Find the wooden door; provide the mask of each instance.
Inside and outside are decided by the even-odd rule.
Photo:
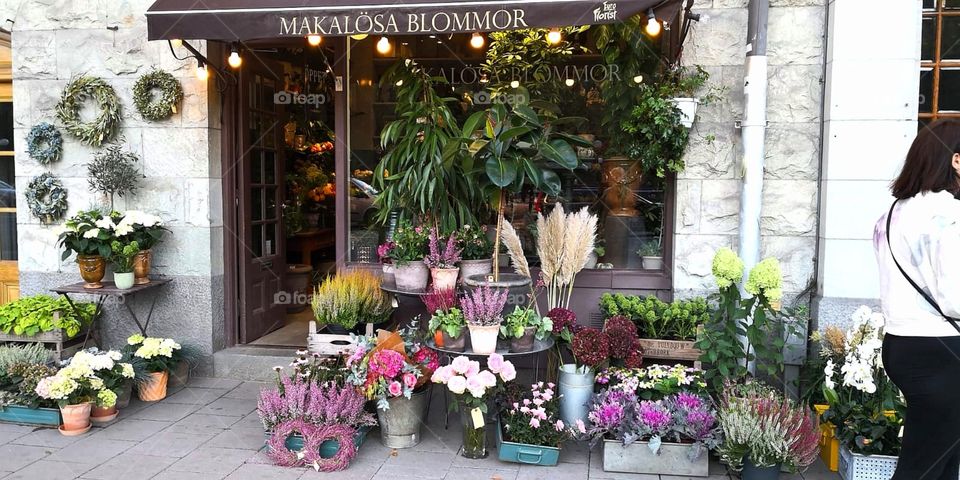
[[[15,185],[12,82],[10,36],[8,32],[0,31],[0,303],[5,303],[19,298],[19,289],[17,255],[16,206]]]
[[[283,292],[283,276],[286,270],[285,249],[281,221],[284,169],[282,154],[283,141],[281,119],[283,105],[275,101],[274,95],[283,89],[282,72],[279,67],[249,54],[239,72],[240,84],[240,131],[241,161],[239,165],[238,226],[237,238],[238,242],[240,309],[240,343],[248,343],[284,324],[286,298]]]

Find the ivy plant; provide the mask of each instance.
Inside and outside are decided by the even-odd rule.
[[[29,297],[24,297],[0,306],[0,330],[7,334],[12,333],[19,335],[34,336],[44,332],[62,330],[69,338],[78,334],[85,322],[93,316],[95,308],[95,304],[84,302],[75,302],[75,306],[83,314],[80,318],[66,299],[62,297],[56,298],[41,294]],[[55,318],[55,312],[59,312],[59,316]]]

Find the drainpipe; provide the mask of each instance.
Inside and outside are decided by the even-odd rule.
[[[740,206],[739,245],[739,254],[748,272],[759,261],[760,249],[760,221],[762,197],[764,165],[767,97],[767,23],[769,0],[750,0],[749,9],[747,50],[745,62],[744,97],[744,117],[740,125],[743,149],[743,159],[742,163],[743,181]]]

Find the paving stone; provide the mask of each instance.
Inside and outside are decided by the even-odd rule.
[[[233,398],[253,400],[257,400],[259,397],[261,389],[272,387],[272,384],[268,383],[254,382],[245,382],[232,390],[231,390],[224,395],[225,398]]]
[[[153,480],[214,480],[223,479],[226,475],[226,474],[215,472],[187,472],[166,470],[155,476]]]
[[[233,425],[232,424],[232,428],[247,428],[247,427],[251,428],[255,427],[263,429],[263,424],[257,412],[252,413],[244,417],[238,422]]]
[[[48,458],[49,460],[60,461],[98,465],[105,462],[136,445],[136,443],[127,441],[88,437],[77,442],[52,454]]]
[[[45,457],[52,451],[49,448],[37,446],[18,445],[14,444],[0,446],[0,470],[5,471],[17,471],[32,463]]]
[[[61,448],[67,446],[80,440],[83,436],[68,437],[63,435],[56,429],[42,428],[16,439],[11,442],[16,444],[38,446],[56,448]],[[84,435],[91,435],[90,432]]]
[[[457,467],[451,469],[444,478],[452,480],[489,480],[493,479],[500,480],[515,480],[518,474],[517,470],[492,469],[486,468],[471,468]]]
[[[0,430],[0,444],[5,444],[29,434],[32,430],[23,431],[13,430]]]
[[[137,412],[130,417],[133,418],[146,420],[165,421],[175,422],[198,410],[202,406],[186,404],[162,403],[158,403]]]
[[[605,472],[602,468],[602,455],[599,450],[592,453],[590,457],[589,470],[588,474],[590,479],[628,480],[660,480],[660,475],[635,474],[612,472]]]
[[[126,452],[113,458],[90,471],[83,474],[83,479],[100,480],[146,480],[152,478],[177,461],[176,457],[166,457]]]
[[[15,472],[4,478],[14,480],[68,480],[78,478],[92,467],[91,465],[77,463],[47,460],[40,460]]]
[[[150,438],[169,426],[173,425],[173,422],[133,419],[126,419],[113,424],[92,435],[91,438],[98,438],[133,441],[139,442]]]
[[[282,467],[270,465],[250,464],[243,464],[226,477],[227,480],[297,480],[303,473],[303,468]],[[324,475],[323,478],[326,479],[325,474],[318,474],[311,469],[307,469],[317,475]]]
[[[231,428],[216,435],[216,436],[204,445],[207,447],[214,447],[233,448],[258,451],[264,446],[265,439],[263,428],[245,428]]]
[[[488,454],[486,458],[478,459],[472,459],[464,457],[459,450],[452,456],[451,472],[455,471],[462,468],[473,469],[498,470],[507,470],[515,473],[519,470],[520,464],[516,463],[503,462],[498,459],[498,454],[496,448],[491,448],[488,444]]]
[[[429,479],[444,479],[453,461],[453,457],[449,454],[429,452],[419,452],[405,449],[398,450],[396,454],[388,457],[375,478],[382,475],[386,472],[393,472],[399,475]]]
[[[516,478],[518,480],[537,480],[541,479],[560,480],[579,480],[588,478],[588,463],[576,464],[571,464],[561,463],[557,466],[542,466],[520,465]]]
[[[257,402],[254,400],[246,399],[224,398],[220,398],[208,404],[199,410],[198,413],[216,415],[227,415],[240,417],[245,416],[257,409]]]
[[[243,382],[239,380],[224,378],[202,377],[192,377],[188,382],[187,387],[205,388],[209,388],[232,389],[238,386]]]
[[[225,430],[240,420],[240,416],[227,416],[193,413],[171,426],[167,431],[184,433],[205,434],[218,434],[221,430]]]
[[[203,473],[210,472],[216,474],[227,475],[245,463],[244,462],[254,454],[247,450],[211,447],[202,447],[194,451],[169,467],[169,471],[199,472]]]
[[[174,403],[200,405],[206,405],[216,400],[231,390],[223,388],[209,388],[187,387],[170,396],[163,400],[163,403]]]
[[[370,480],[378,473],[379,465],[361,464],[354,462],[346,469],[338,472],[328,472],[319,474],[311,469],[306,470],[300,477],[301,480],[318,480],[322,477],[322,480]]]
[[[131,448],[129,452],[149,455],[153,455],[173,457],[184,457],[212,438],[213,434],[201,435],[164,431]]]
[[[559,461],[563,463],[589,464],[590,453],[589,442],[568,442],[562,446]]]

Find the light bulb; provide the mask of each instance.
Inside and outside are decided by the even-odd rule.
[[[202,61],[198,63],[195,74],[196,74],[197,79],[201,80],[205,80],[209,77],[209,72],[207,68]]]
[[[482,73],[479,81],[481,82],[479,83],[488,83],[488,81],[489,81],[487,76],[486,73]]]
[[[350,38],[354,40],[359,41],[366,39],[368,36],[368,34],[354,34],[356,35],[351,35]]]
[[[643,79],[643,76],[641,75],[637,75],[633,77],[633,81],[638,84],[642,83]]]
[[[474,32],[471,37],[470,42],[471,47],[475,49],[480,49],[484,47],[485,41],[484,37],[479,33]]]
[[[549,45],[555,45],[560,43],[562,39],[562,35],[558,28],[553,28],[548,32],[546,36],[546,40]]]
[[[309,45],[314,46],[319,46],[322,42],[322,36],[318,35],[308,35],[307,37],[307,41]]]
[[[376,45],[377,51],[382,54],[387,54],[391,51],[392,47],[391,43],[387,37],[383,36],[379,40]]]
[[[239,53],[235,46],[231,51],[231,52],[228,58],[228,62],[229,66],[236,69],[240,67],[242,63],[242,58]]]
[[[662,28],[660,22],[656,18],[655,13],[651,10],[647,13],[648,19],[645,27],[645,31],[649,36],[654,37],[658,36],[661,32]]]
[[[565,81],[565,84],[569,87],[570,87],[574,86],[575,82],[575,80],[571,78],[567,78]]]
[[[173,47],[177,48],[181,47],[183,43],[182,40],[183,39],[169,39],[170,43]]]
[[[512,80],[510,84],[511,88],[517,88],[520,86],[520,82],[516,80]]]
[[[394,84],[398,87],[402,86],[403,84],[403,79],[399,80]]]

